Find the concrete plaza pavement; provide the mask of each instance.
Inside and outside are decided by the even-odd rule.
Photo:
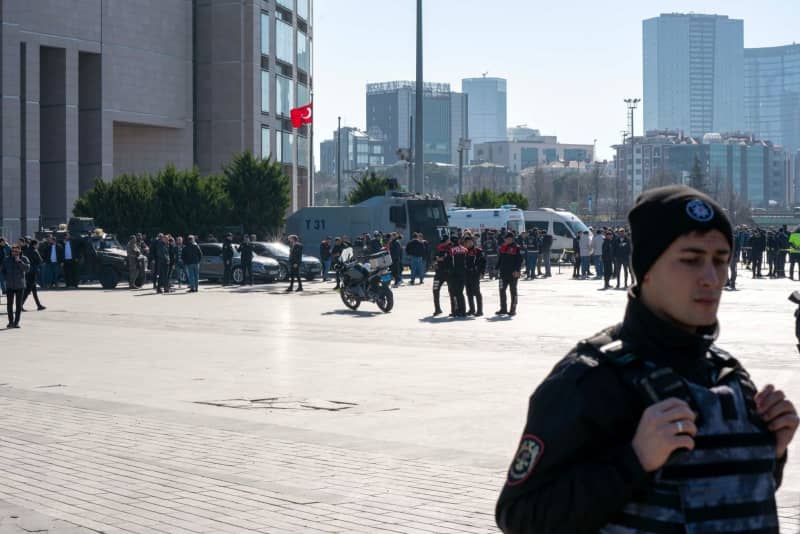
[[[303,293],[284,294],[285,284],[237,288],[202,286],[199,294],[90,289],[41,292],[47,311],[24,313],[21,330],[1,331],[0,428],[0,533],[35,531],[66,532],[494,532],[493,507],[524,422],[528,395],[576,341],[620,320],[626,300],[624,291],[597,291],[602,282],[571,280],[566,269],[551,279],[520,282],[520,314],[512,319],[491,316],[497,305],[496,283],[483,283],[487,317],[461,320],[431,317],[430,284],[396,289],[395,310],[386,315],[367,302],[356,313],[345,309],[330,283],[310,282]],[[742,270],[737,292],[726,292],[722,306],[720,345],[741,359],[759,386],[771,381],[786,390],[791,399],[800,399],[800,356],[795,349],[793,307],[785,298],[800,284],[786,280],[753,280]],[[782,532],[800,532],[800,466],[793,461],[799,446],[793,443],[779,500]]]

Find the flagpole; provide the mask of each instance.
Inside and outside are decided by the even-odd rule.
[[[308,196],[308,206],[314,206],[314,176],[313,153],[313,122],[309,125],[307,138],[308,140],[308,162],[307,167],[308,181],[308,187],[309,191]],[[313,96],[312,98],[312,104],[313,102]]]
[[[314,30],[314,2],[309,2],[309,17],[310,27],[309,46],[310,71],[309,82],[309,96],[310,102],[313,106],[314,98]],[[312,121],[308,126],[308,133],[307,137],[308,141],[308,178],[309,200],[308,205],[312,207],[315,203],[314,192],[314,175],[313,152],[313,129],[314,123],[312,114]]]
[[[297,150],[297,145],[296,141],[297,137],[297,133],[293,132],[293,141],[291,149],[292,153],[292,173],[293,177],[292,184],[292,211],[295,212],[298,210],[298,181]]]

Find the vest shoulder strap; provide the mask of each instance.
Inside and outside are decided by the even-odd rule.
[[[617,367],[621,367],[626,366],[637,360],[636,355],[631,352],[630,348],[625,342],[618,338],[619,325],[606,329],[591,337],[583,340],[578,344],[577,349],[580,354],[592,357],[596,359],[600,362],[607,362]]]

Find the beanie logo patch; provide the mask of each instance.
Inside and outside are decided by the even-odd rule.
[[[705,223],[713,219],[715,214],[713,208],[706,202],[700,199],[695,199],[687,202],[686,209],[687,215],[692,219],[696,221]]]

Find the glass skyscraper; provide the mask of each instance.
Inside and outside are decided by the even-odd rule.
[[[717,15],[687,14],[672,13],[643,21],[643,67],[644,79],[643,98],[645,130],[680,130],[686,135],[699,137],[710,132],[735,132],[744,129],[743,103],[744,95],[743,72],[744,68],[743,21]]]
[[[800,149],[800,45],[793,44],[787,46],[745,49],[744,54],[745,93],[744,102],[746,128],[761,138],[782,146],[790,152]]]
[[[473,145],[493,141],[505,141],[507,137],[507,83],[506,79],[487,77],[469,78],[462,80],[462,92],[468,96],[468,118],[470,134]]]
[[[367,84],[367,129],[369,136],[383,140],[383,156],[385,163],[389,164],[398,160],[397,149],[408,148],[413,142],[413,127],[411,119],[415,115],[416,105],[416,96],[415,83],[410,81],[394,81],[390,82]],[[424,144],[423,153],[425,162],[456,164],[458,160],[458,147],[460,138],[468,138],[467,95],[451,91],[449,84],[425,83],[423,99],[424,110],[423,130]]]

